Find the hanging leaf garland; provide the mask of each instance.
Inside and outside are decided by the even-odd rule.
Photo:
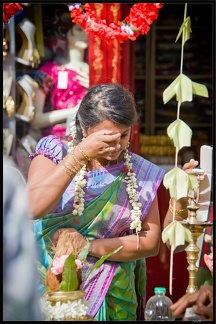
[[[192,101],[193,97],[193,94],[199,95],[204,97],[208,97],[208,92],[207,87],[203,85],[195,82],[192,82],[191,79],[182,73],[164,90],[163,94],[163,98],[164,104],[165,104],[176,95],[176,100],[181,103],[188,101],[188,102]]]
[[[173,140],[174,145],[178,151],[183,147],[190,147],[191,145],[192,130],[191,129],[185,122],[180,119],[176,119],[174,122],[169,125],[167,129],[167,133],[170,139]]]
[[[186,41],[190,39],[190,34],[192,33],[191,26],[191,22],[190,17],[187,17],[183,22],[181,26],[175,42],[177,42],[177,41],[182,34],[182,41],[183,45],[184,45]]]
[[[165,105],[175,94],[178,102],[177,113],[177,119],[172,123],[171,123],[167,129],[168,136],[172,139],[176,148],[175,163],[175,167],[165,175],[163,182],[164,186],[169,189],[170,195],[175,201],[183,197],[188,197],[188,190],[194,188],[194,189],[198,187],[198,182],[196,177],[192,175],[188,176],[186,172],[177,167],[178,153],[181,148],[185,146],[190,146],[192,132],[189,126],[179,119],[181,102],[192,101],[193,97],[193,94],[199,95],[204,97],[208,97],[208,92],[206,86],[190,81],[192,80],[182,73],[183,69],[183,51],[185,42],[190,39],[191,27],[190,17],[186,17],[187,9],[187,4],[185,4],[184,19],[176,39],[176,42],[182,34],[181,62],[180,67],[180,74],[163,93],[163,100]],[[175,220],[176,204],[174,203],[172,223],[163,230],[162,235],[162,239],[164,243],[169,242],[171,246],[170,267],[169,286],[171,296],[172,294],[173,261],[173,254],[176,246],[183,244],[183,240],[187,241],[191,240],[189,234],[185,227],[176,221]]]

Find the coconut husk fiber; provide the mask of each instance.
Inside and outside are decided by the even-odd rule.
[[[85,246],[87,242],[85,237],[78,232],[74,229],[69,229],[67,230],[63,230],[59,235],[55,250],[55,254],[53,260],[57,257],[59,257],[66,254],[73,254],[76,258],[80,252]],[[52,263],[46,273],[45,284],[45,285],[50,287],[51,291],[59,291],[60,289],[60,285],[62,278],[62,274],[56,275],[51,272]],[[78,276],[79,284],[81,284],[81,271],[78,271]]]

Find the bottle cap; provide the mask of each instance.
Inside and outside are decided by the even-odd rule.
[[[166,293],[166,288],[162,287],[155,287],[154,289],[154,293]]]

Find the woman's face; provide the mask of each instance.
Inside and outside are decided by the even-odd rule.
[[[68,30],[67,35],[67,39],[70,46],[73,46],[77,48],[86,49],[88,46],[88,35],[86,34],[81,26],[77,24],[75,24]]]
[[[104,120],[104,121],[95,126],[90,128],[86,131],[86,135],[88,136],[93,133],[99,131],[104,130],[108,131],[106,130],[112,131],[112,134],[121,133],[121,135],[120,139],[114,142],[109,142],[110,146],[112,145],[115,146],[118,144],[120,144],[120,148],[116,148],[115,152],[113,152],[111,156],[112,158],[112,160],[117,160],[120,155],[122,152],[127,146],[130,139],[131,129],[131,127],[129,126],[125,126],[121,124],[115,123],[109,120]]]

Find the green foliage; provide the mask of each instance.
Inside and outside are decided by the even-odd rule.
[[[106,255],[101,257],[95,264],[91,269],[86,275],[86,278],[91,274],[94,269],[99,268],[100,268],[100,267],[107,258],[108,258],[119,251],[122,247],[121,245],[120,247],[115,250],[112,252]]]
[[[77,259],[79,259],[81,261],[86,260],[88,253],[90,244],[89,240],[83,249],[82,249],[78,255]]]
[[[79,288],[79,284],[77,274],[76,267],[75,258],[71,253],[66,260],[65,260],[63,273],[62,274],[62,281],[60,286],[60,290],[63,291],[73,291],[78,289]]]
[[[79,283],[76,266],[75,259],[75,257],[71,253],[66,259],[64,263],[64,268],[62,274],[62,281],[60,285],[60,290],[63,291],[73,291],[79,289]],[[106,259],[113,255],[113,254],[118,252],[122,247],[122,246],[112,252],[100,258],[87,274],[86,277],[88,277],[93,270],[100,267]],[[45,278],[47,270],[38,260],[35,260],[38,271],[39,273],[40,281],[45,287]],[[88,253],[89,243],[88,241],[86,245],[84,248],[80,253],[77,258],[81,261],[86,260],[87,255]],[[51,258],[50,257],[50,266],[52,262]],[[50,290],[50,287],[46,287],[47,290]]]

